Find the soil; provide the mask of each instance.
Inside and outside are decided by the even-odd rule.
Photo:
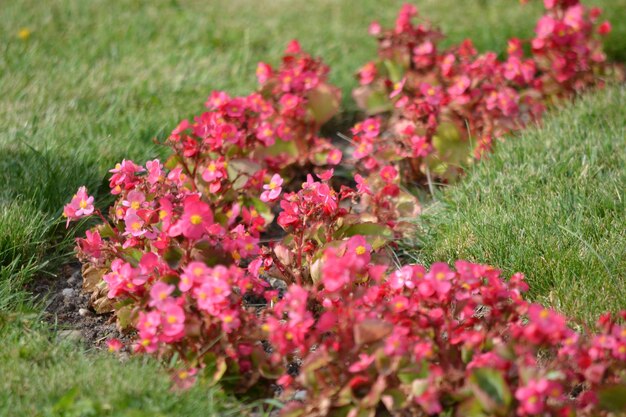
[[[82,287],[83,280],[79,264],[72,264],[64,266],[57,276],[47,277],[42,277],[36,280],[28,289],[33,293],[37,300],[44,302],[44,319],[51,324],[59,328],[58,336],[62,338],[67,338],[85,343],[89,347],[93,347],[98,349],[107,348],[106,343],[108,339],[117,338],[121,340],[125,346],[129,346],[132,338],[130,334],[121,333],[117,328],[112,314],[97,315],[89,304],[89,295],[83,292]]]

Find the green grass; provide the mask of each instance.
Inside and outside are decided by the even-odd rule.
[[[298,37],[305,49],[324,58],[331,66],[331,81],[343,88],[345,112],[355,111],[349,92],[356,84],[352,74],[375,53],[375,42],[366,35],[367,26],[374,18],[389,26],[403,0],[376,1],[330,0],[53,0],[47,1],[23,0],[3,3],[0,18],[0,204],[0,314],[13,315],[31,310],[24,284],[42,274],[54,274],[68,256],[72,239],[59,220],[62,206],[79,185],[85,184],[102,199],[106,193],[107,169],[124,157],[142,162],[166,153],[152,143],[152,137],[164,137],[180,120],[202,111],[204,99],[214,89],[224,89],[235,95],[249,92],[255,85],[254,70],[258,61],[277,62],[287,41]],[[136,394],[138,404],[162,413],[183,414],[154,363],[119,364],[110,358],[97,356],[68,345],[56,346],[53,334],[38,324],[38,314],[1,322],[6,340],[0,347],[3,379],[0,392],[24,392],[23,396],[0,395],[0,415],[31,415],[33,410],[46,410],[73,385],[64,380],[76,381],[79,388],[76,401],[90,397],[118,409],[124,406],[127,391]],[[504,51],[509,36],[529,37],[539,13],[539,0],[522,8],[515,0],[425,0],[417,2],[422,16],[432,20],[448,34],[447,45],[470,36],[480,50]],[[592,3],[602,6],[615,27],[606,47],[612,59],[626,61],[626,0],[597,0]],[[211,415],[215,406],[197,393],[179,398],[197,405],[199,414]],[[578,302],[601,296],[596,286]],[[17,37],[21,27],[33,32],[26,41]],[[597,231],[582,237],[593,242]],[[572,227],[574,234],[589,231]],[[617,275],[617,264],[608,263]],[[96,381],[107,381],[105,389]],[[30,350],[32,356],[19,356]]]
[[[444,191],[435,204],[427,209],[417,238],[420,249],[412,254],[422,262],[467,260],[494,265],[504,270],[508,276],[518,270],[526,275],[531,288],[530,297],[581,319],[591,321],[604,311],[617,311],[626,307],[626,151],[626,87],[618,86],[590,95],[546,118],[545,127],[529,130],[499,146],[497,151],[486,161],[476,166],[461,183]]]
[[[0,416],[63,417],[117,416],[138,417],[171,416],[194,416],[201,417],[231,414],[240,407],[216,390],[200,385],[182,393],[172,391],[169,379],[160,369],[155,361],[144,358],[133,358],[122,363],[111,355],[89,353],[67,341],[58,342],[56,334],[32,323],[32,317],[2,314],[0,321],[11,321],[10,325],[0,329],[0,376]]]

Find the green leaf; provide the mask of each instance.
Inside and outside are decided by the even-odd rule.
[[[398,410],[404,407],[407,399],[405,394],[400,389],[394,388],[390,388],[385,391],[381,397],[381,400],[389,412],[394,412],[392,411]]]
[[[401,81],[404,76],[404,68],[396,62],[391,60],[384,60],[383,63],[389,75],[389,78],[395,83]]]
[[[366,107],[367,114],[370,115],[382,113],[393,109],[393,105],[386,91],[379,91],[375,90],[369,92],[365,99]]]
[[[251,176],[258,172],[262,168],[259,164],[249,159],[233,159],[228,162],[227,168],[228,178],[233,184],[233,189],[236,190],[243,188]]]
[[[469,379],[471,389],[485,411],[489,413],[494,413],[500,415],[506,414],[508,410],[512,400],[511,392],[505,380],[500,371],[489,368],[478,368],[473,371]]]
[[[359,223],[347,226],[347,227],[339,229],[335,234],[335,238],[351,237],[357,235],[361,235],[365,237],[374,250],[376,250],[384,246],[393,236],[393,231],[387,226],[378,223],[367,222],[363,223]]]
[[[320,83],[315,89],[309,92],[308,97],[308,106],[317,124],[322,125],[333,117],[337,112],[339,108],[341,97],[341,92],[337,87],[331,86],[325,83]]]
[[[118,321],[119,326],[121,329],[125,329],[129,327],[133,320],[133,305],[126,305],[116,310],[116,314]]]
[[[263,217],[267,224],[271,223],[274,219],[274,215],[268,205],[258,198],[254,197],[250,197],[249,200],[250,203],[258,212]]]
[[[174,246],[170,246],[165,252],[163,256],[164,259],[167,263],[169,267],[173,269],[177,269],[182,259],[184,253],[181,248]]]
[[[403,368],[399,370],[397,374],[400,381],[404,384],[412,384],[416,380],[427,380],[429,373],[428,367],[426,362],[422,362],[422,364],[412,364]]]
[[[624,412],[626,409],[626,385],[612,385],[610,386],[606,386],[600,389],[598,393],[599,400],[599,404],[602,409],[613,412]]]

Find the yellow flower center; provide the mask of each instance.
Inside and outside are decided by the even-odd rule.
[[[440,281],[445,279],[445,274],[442,272],[440,272],[435,275],[435,279]]]
[[[138,201],[135,201],[131,202],[131,208],[135,210],[139,209],[140,207],[140,203]]]
[[[131,225],[131,229],[134,231],[139,231],[141,228],[141,224],[138,222],[133,222]]]
[[[159,213],[159,219],[162,220],[166,217],[167,217],[168,212],[164,210],[160,210]]]
[[[172,324],[177,322],[177,318],[175,316],[171,315],[167,318],[168,323]]]
[[[549,311],[545,309],[544,309],[539,313],[539,317],[543,319],[547,318],[549,315]]]
[[[271,181],[268,186],[269,186],[269,189],[272,190],[276,188],[277,186],[277,184],[275,182]]]
[[[224,317],[223,321],[228,324],[229,323],[233,322],[234,319],[233,318],[231,315],[228,315]]]
[[[187,378],[189,375],[187,371],[180,371],[178,374],[179,379],[183,380]]]
[[[200,277],[203,273],[203,268],[199,267],[195,267],[193,270],[193,274],[197,277]]]
[[[217,169],[215,164],[213,163],[209,164],[209,165],[207,169],[211,172],[215,172]]]
[[[149,339],[143,339],[141,343],[144,347],[147,347],[151,343]]]
[[[85,209],[87,206],[87,201],[85,200],[81,200],[79,204],[79,205],[81,209]]]
[[[190,217],[190,220],[193,225],[198,225],[202,223],[202,217],[199,215],[195,214]]]
[[[355,251],[357,255],[362,255],[366,252],[366,248],[362,245],[360,245],[356,247]]]
[[[290,332],[286,332],[285,337],[288,340],[292,340],[293,338],[293,334]]]

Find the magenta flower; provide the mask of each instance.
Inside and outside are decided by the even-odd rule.
[[[126,231],[123,233],[126,235],[130,235],[134,237],[142,236],[146,232],[143,228],[144,224],[144,220],[138,216],[136,210],[130,208],[126,213],[124,218]]]
[[[261,194],[260,199],[265,202],[269,202],[274,201],[280,196],[282,190],[282,186],[283,180],[279,174],[274,174],[268,184],[263,185],[264,192]]]
[[[223,309],[226,301],[231,292],[231,288],[229,284],[222,280],[213,278],[208,280],[198,287],[193,290],[193,295],[197,302],[199,309],[207,311],[210,315],[218,315]]]
[[[73,197],[70,203],[64,206],[63,216],[67,218],[66,228],[68,227],[70,222],[92,214],[95,210],[93,205],[94,197],[88,195],[86,187],[82,186]]]
[[[77,243],[80,248],[85,254],[89,255],[95,259],[99,259],[101,256],[103,243],[100,235],[98,231],[96,230],[92,232],[91,230],[86,230],[86,239],[78,238]]]
[[[160,281],[155,283],[150,290],[150,300],[149,305],[153,307],[159,307],[163,305],[174,290],[176,286]]]
[[[183,308],[178,305],[175,302],[171,301],[160,306],[160,310],[163,316],[162,321],[162,330],[164,335],[168,338],[178,338],[184,335],[184,330],[185,314]]]
[[[116,338],[112,338],[107,341],[107,347],[109,352],[116,352],[122,349],[123,345],[121,341]]]
[[[185,237],[192,239],[199,239],[208,232],[210,227],[213,223],[213,215],[208,204],[200,200],[197,195],[193,195],[186,198],[183,204],[184,208],[183,214],[176,224],[172,225],[169,231],[170,236],[175,237],[181,234]]]
[[[186,292],[190,290],[194,285],[196,283],[202,282],[210,273],[210,269],[202,262],[190,262],[184,269],[181,275],[180,280],[178,287],[181,292]]]
[[[275,132],[273,128],[270,123],[264,122],[259,125],[259,126],[256,130],[256,136],[261,142],[267,146],[272,146],[275,142]]]
[[[239,319],[239,315],[238,310],[233,310],[229,309],[222,312],[219,317],[222,322],[222,330],[226,333],[230,333],[238,328],[241,324],[241,320]]]
[[[258,82],[262,85],[266,83],[272,75],[272,67],[269,65],[263,62],[259,62],[257,66],[256,73]]]
[[[148,161],[146,164],[146,168],[148,172],[148,182],[153,185],[158,182],[164,180],[163,170],[163,166],[157,158],[152,161]]]

